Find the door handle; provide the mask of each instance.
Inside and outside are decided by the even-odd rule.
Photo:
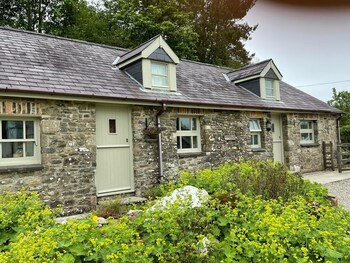
[[[128,138],[126,138],[126,142],[128,142]]]

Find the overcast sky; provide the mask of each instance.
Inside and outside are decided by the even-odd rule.
[[[333,8],[329,7],[325,8],[304,8],[287,5],[278,4],[264,0],[258,0],[256,4],[249,12],[245,19],[250,25],[260,24],[255,32],[250,36],[253,38],[246,43],[246,49],[255,54],[256,60],[261,61],[267,59],[272,58],[283,76],[284,81],[324,101],[331,99],[332,95],[332,88],[335,87],[338,91],[343,90],[350,91],[350,7]],[[326,85],[321,85],[309,86],[320,83],[331,83]]]

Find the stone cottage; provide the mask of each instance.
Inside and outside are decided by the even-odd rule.
[[[285,164],[293,170],[314,171],[323,169],[322,141],[337,143],[338,125],[340,111],[282,81],[282,74],[271,59],[236,70],[187,60],[180,60],[160,35],[131,51],[118,48],[0,27],[0,190],[18,191],[23,186],[38,192],[49,205],[64,204],[67,213],[76,213],[90,210],[97,203],[97,198],[119,194],[140,195],[148,188],[163,180],[175,180],[180,171],[214,167],[224,162],[242,159],[264,160],[271,159]]]

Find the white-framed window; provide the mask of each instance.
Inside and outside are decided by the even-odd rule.
[[[308,121],[304,120],[300,122],[300,143],[303,144],[310,144],[315,143],[314,123],[314,121],[306,120]]]
[[[274,84],[274,80],[270,79],[265,79],[265,87],[266,97],[269,98],[275,98],[276,94],[275,95]]]
[[[40,154],[38,121],[34,119],[22,119],[13,118],[9,119],[0,119],[0,129],[1,133],[0,140],[0,166],[22,165],[33,164],[40,164],[41,160]]]
[[[168,74],[168,65],[164,63],[152,62],[151,61],[151,66],[152,82],[152,86],[154,87],[163,88],[167,88],[169,87]]]
[[[251,148],[261,148],[261,128],[260,123],[258,119],[251,119],[253,120],[249,120],[249,127],[251,139]]]
[[[201,145],[200,134],[199,119],[195,117],[178,117],[176,123],[177,148],[179,153],[201,152]]]

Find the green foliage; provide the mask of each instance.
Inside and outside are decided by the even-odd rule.
[[[342,143],[350,143],[350,125],[345,125],[340,128],[340,134]]]
[[[3,193],[0,197],[0,251],[5,250],[10,241],[16,238],[19,233],[23,233],[29,231],[40,231],[45,228],[53,225],[55,221],[54,218],[55,213],[46,206],[40,199],[37,193],[33,192],[27,193],[23,188],[21,191],[15,194],[11,193]]]
[[[162,208],[152,206],[154,202],[148,202],[139,216],[133,221],[125,217],[115,220],[109,217],[109,224],[102,226],[97,225],[97,216],[81,220],[71,220],[64,224],[54,224],[51,211],[41,202],[36,194],[23,192],[0,196],[1,213],[0,218],[1,233],[16,231],[13,236],[0,246],[0,263],[31,262],[52,262],[59,263],[82,262],[241,262],[350,262],[350,213],[340,208],[334,207],[322,198],[326,191],[320,185],[298,182],[302,178],[292,175],[278,164],[262,162],[255,163],[244,162],[240,164],[226,164],[213,171],[206,170],[192,175],[185,173],[178,184],[167,185],[159,188],[162,194],[186,183],[196,183],[215,194],[199,207],[191,208],[189,205],[190,199],[180,199]],[[242,194],[233,179],[238,180],[246,194]],[[276,195],[280,193],[282,186],[287,187],[288,194]],[[262,191],[261,186],[256,186],[258,181],[270,190]],[[297,188],[288,188],[291,182],[299,184]],[[276,185],[276,190],[272,191],[272,187],[267,184],[269,178],[271,185]],[[258,171],[262,172],[262,178],[257,181]],[[228,195],[232,190],[236,191],[234,195]],[[219,196],[231,197],[219,200]],[[120,207],[117,202],[116,209]]]
[[[178,182],[179,185],[192,185],[206,190],[211,194],[234,193],[238,189],[244,194],[248,194],[256,196],[260,195],[265,199],[274,199],[281,198],[287,200],[296,195],[303,195],[307,196],[312,194],[314,196],[322,197],[327,194],[326,190],[308,181],[303,180],[302,176],[298,173],[291,173],[286,167],[279,163],[260,161],[257,162],[250,161],[238,163],[226,163],[217,168],[212,170],[206,169],[192,174],[188,172],[182,173]]]
[[[168,43],[179,57],[184,58],[192,59],[196,58],[194,50],[197,38],[197,34],[194,32],[190,17],[190,13],[181,10],[177,1],[167,0],[141,1],[137,0],[105,0],[104,3],[108,13],[112,20],[111,22],[123,30],[120,36],[129,48],[138,46],[159,34],[163,35]]]
[[[332,93],[333,91],[332,99],[328,101],[329,104],[338,109],[343,111],[344,113],[340,121],[341,126],[343,126],[350,125],[350,92],[348,91],[343,91],[337,92],[336,88],[333,88]]]

